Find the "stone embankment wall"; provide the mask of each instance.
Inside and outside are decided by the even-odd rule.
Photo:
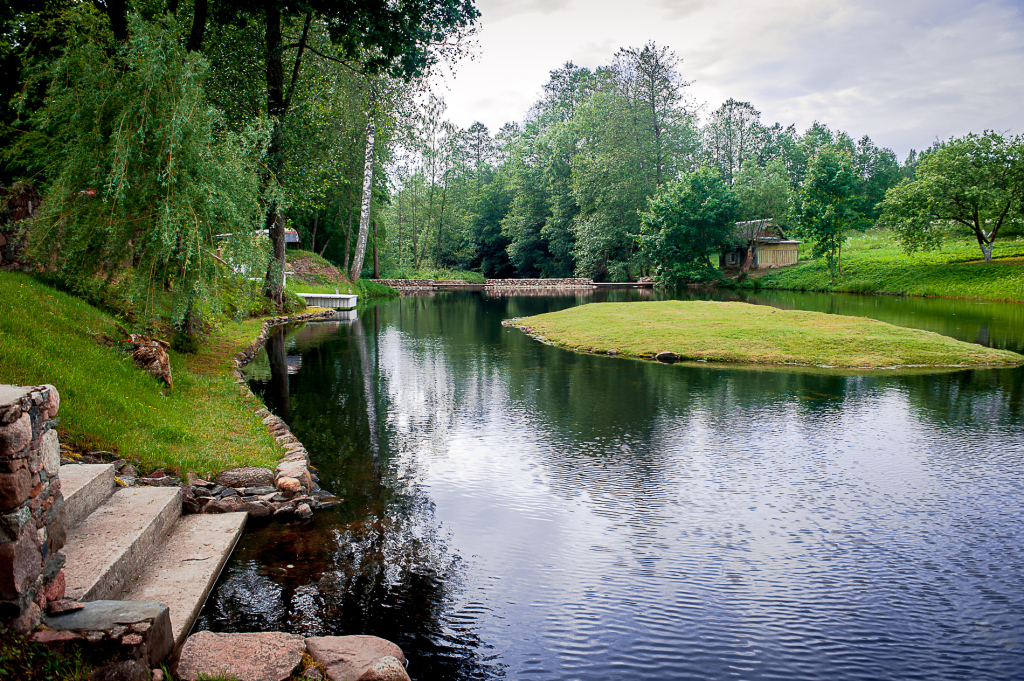
[[[256,517],[271,515],[287,519],[293,517],[305,518],[311,516],[314,510],[337,503],[337,497],[319,487],[316,471],[310,464],[309,456],[304,446],[292,433],[284,421],[263,407],[256,412],[285,451],[284,459],[272,470],[251,467],[226,471],[217,477],[216,487],[204,481],[192,481],[192,495],[186,494],[186,501],[195,506],[191,510],[210,513],[243,510]],[[240,369],[251,361],[266,342],[273,327],[285,323],[330,318],[336,313],[331,310],[319,313],[309,313],[292,317],[280,317],[266,320],[258,337],[232,360],[236,380],[242,393],[251,395],[247,382]]]
[[[64,503],[59,479],[60,449],[54,420],[59,409],[60,397],[55,387],[48,385],[29,387],[0,385],[0,620],[23,632],[29,631],[39,622],[42,610],[48,603],[64,597],[63,554],[59,553],[65,542]]]
[[[589,290],[594,288],[593,280],[588,278],[565,278],[559,279],[552,278],[548,279],[487,279],[483,285],[487,291],[539,291],[577,289]],[[456,280],[439,281],[423,279],[379,279],[375,282],[389,286],[401,292],[435,291],[441,288],[449,288],[463,286],[479,288],[480,284]]]
[[[547,279],[487,279],[485,285],[486,289],[518,289],[522,290],[577,289],[591,289],[595,287],[592,278],[549,278]]]

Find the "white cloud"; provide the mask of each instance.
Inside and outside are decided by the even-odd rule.
[[[617,48],[653,41],[671,47],[684,60],[682,77],[694,81],[693,94],[712,109],[729,97],[749,101],[762,112],[765,122],[794,123],[803,130],[815,119],[859,137],[865,134],[903,156],[911,147],[921,149],[935,139],[989,128],[1024,133],[1024,10],[1016,0],[967,3],[951,0],[728,0],[712,3],[699,0],[637,0],[627,3],[613,0],[512,2],[508,0],[482,0],[481,57],[461,65],[448,93],[449,115],[462,126],[482,119],[493,131],[506,121],[520,119],[538,95],[550,71],[570,60],[590,68],[609,61]]]

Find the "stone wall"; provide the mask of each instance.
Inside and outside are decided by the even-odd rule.
[[[590,289],[594,288],[593,280],[588,278],[549,278],[547,279],[487,279],[485,285],[487,289],[518,289],[527,290],[550,289]]]
[[[391,287],[399,291],[429,291],[434,290],[437,282],[427,279],[377,279],[373,282]]]
[[[484,284],[485,290],[508,290],[525,291],[583,289],[589,290],[594,288],[593,280],[588,278],[564,278],[560,279],[550,278],[548,279],[487,279]],[[418,291],[432,291],[442,287],[475,286],[479,288],[480,284],[458,280],[452,281],[438,281],[426,279],[380,279],[375,281],[393,288],[401,292]]]
[[[60,399],[57,389],[49,385],[30,387],[0,385],[0,621],[26,633],[37,624],[45,604],[63,598],[63,554],[58,553],[65,543],[64,504],[59,477],[60,453],[58,438],[54,427]]]

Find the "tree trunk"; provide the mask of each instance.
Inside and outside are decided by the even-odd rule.
[[[352,215],[351,207],[349,206],[346,230],[345,253],[343,263],[343,271],[347,272],[349,268],[351,253],[351,237]]]
[[[115,39],[120,42],[124,42],[128,40],[127,9],[125,0],[108,0],[101,2],[94,0],[95,6],[101,11],[107,14]]]
[[[748,272],[752,268],[753,264],[755,249],[755,244],[751,241],[748,245],[743,264],[741,267],[741,272]]]
[[[194,5],[194,16],[186,48],[190,52],[194,52],[199,50],[203,41],[208,10],[208,0],[195,0]]]
[[[363,263],[368,235],[372,197],[375,132],[375,125],[372,112],[367,120],[366,144],[361,211],[360,215],[359,232],[354,259],[349,274],[349,279],[355,283],[359,279]]]
[[[314,225],[311,240],[310,247],[310,251],[315,252],[315,239],[317,230],[318,222],[318,211],[316,211],[314,215]]]
[[[378,247],[378,237],[376,221],[373,221],[373,237],[374,241],[373,246],[373,279],[379,279],[379,270]]]
[[[282,58],[282,40],[280,8],[271,0],[267,0],[265,37],[266,47],[266,68],[268,112],[273,122],[273,129],[268,151],[268,169],[270,173],[269,182],[276,182],[282,166],[280,134],[285,110],[284,76]],[[265,282],[265,291],[267,296],[278,305],[283,304],[283,277],[285,257],[285,233],[284,218],[280,205],[273,201],[269,209],[267,221],[273,254],[269,264]]]

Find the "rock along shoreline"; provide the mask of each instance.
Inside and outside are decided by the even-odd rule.
[[[122,487],[141,486],[182,487],[182,514],[247,512],[250,518],[272,518],[276,520],[308,519],[316,511],[335,505],[342,501],[332,493],[320,488],[316,468],[311,465],[308,453],[304,446],[294,435],[285,421],[270,412],[262,403],[255,413],[286,452],[274,469],[255,467],[233,468],[220,473],[213,481],[204,480],[189,472],[184,479],[159,469],[141,477],[134,467],[123,460],[114,461],[116,484]],[[231,360],[235,380],[241,394],[258,400],[251,391],[241,369],[252,360],[265,343],[272,328],[284,324],[330,318],[335,314],[334,309],[300,315],[275,317],[265,320],[260,333],[246,348],[234,355]],[[102,460],[87,457],[77,460],[61,456],[61,464],[98,463]]]

